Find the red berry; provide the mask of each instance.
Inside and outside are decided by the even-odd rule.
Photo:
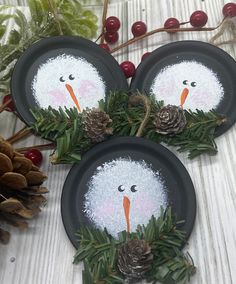
[[[208,17],[206,13],[202,11],[196,11],[191,15],[190,20],[190,22],[193,27],[201,28],[201,27],[205,26],[208,20]]]
[[[128,78],[133,77],[135,73],[136,69],[135,70],[135,66],[132,62],[128,61],[125,61],[121,63],[120,66],[122,69],[127,79]]]
[[[228,4],[224,5],[223,10],[223,15],[226,17],[232,17],[236,16],[236,4],[234,3],[226,3]]]
[[[135,22],[132,26],[131,30],[134,37],[136,37],[144,35],[147,31],[147,27],[145,23],[141,21],[136,21],[138,22]]]
[[[106,41],[107,42],[111,44],[113,44],[117,42],[119,38],[119,36],[118,32],[111,33],[107,32],[106,32],[104,36]]]
[[[112,33],[117,32],[119,30],[120,26],[120,20],[116,17],[112,16],[110,17],[109,17],[106,19],[105,26],[107,32]]]
[[[6,111],[13,112],[16,110],[15,106],[12,100],[11,95],[8,95],[4,96],[2,103],[4,104],[8,102],[9,101],[11,101],[5,108]]]
[[[147,52],[143,54],[141,60],[142,61],[147,57],[149,56],[151,52]]]
[[[179,28],[180,26],[180,21],[179,23],[178,19],[174,18],[169,18],[169,20],[168,18],[164,24],[164,28],[167,29],[172,29]]]
[[[39,167],[41,165],[43,157],[41,152],[37,149],[31,149],[27,151],[24,155],[24,156],[30,160],[31,160],[34,165]]]
[[[100,47],[108,52],[110,52],[110,49],[108,45],[103,43],[104,44],[99,44]]]

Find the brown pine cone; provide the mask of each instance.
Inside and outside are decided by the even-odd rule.
[[[186,116],[185,118],[184,110],[180,107],[172,105],[168,105],[164,107],[156,114],[156,117],[154,121],[154,124],[156,128],[156,132],[157,132],[164,135],[169,134],[174,135],[182,132],[184,129],[187,123]]]
[[[151,247],[143,240],[133,239],[135,240],[130,240],[121,246],[118,251],[118,267],[120,271],[126,278],[126,283],[133,283],[133,281],[137,281],[143,278],[144,275],[151,267],[153,259],[153,256],[151,252]]]
[[[10,224],[19,228],[23,228],[27,227],[27,223],[25,220],[32,218],[40,212],[40,206],[44,204],[47,200],[41,195],[49,191],[41,185],[47,177],[34,165],[33,165],[31,161],[19,153],[15,152],[11,144],[0,137],[0,225],[4,222],[10,223]],[[0,227],[0,242],[5,243],[9,241],[10,234]]]
[[[111,135],[112,133],[112,128],[107,126],[113,121],[108,117],[110,116],[103,111],[98,109],[94,109],[87,112],[85,117],[84,124],[84,129],[87,137],[91,139],[94,143],[101,142],[105,139],[107,135]]]

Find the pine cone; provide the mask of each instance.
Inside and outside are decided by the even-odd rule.
[[[27,223],[25,220],[32,218],[40,212],[40,206],[46,202],[46,199],[41,195],[49,191],[45,188],[40,186],[46,178],[46,177],[37,167],[33,165],[31,161],[13,149],[12,145],[0,137],[0,225],[4,222],[10,223],[12,225],[21,228],[27,227]],[[0,227],[0,242],[7,243],[11,234]]]
[[[112,121],[109,116],[109,115],[104,112],[104,111],[98,109],[94,109],[87,112],[84,123],[84,127],[86,134],[86,136],[96,143],[105,140],[105,137],[112,134],[112,128],[108,127],[108,126]]]
[[[184,110],[180,107],[172,105],[168,105],[164,107],[156,114],[156,117],[154,121],[154,123],[156,127],[156,132],[166,135],[166,134],[170,134],[174,135],[179,133],[183,131],[187,123],[186,118],[184,112]]]
[[[127,279],[126,280],[127,283],[132,283],[133,281],[137,281],[143,278],[144,275],[151,267],[153,259],[153,256],[151,252],[151,247],[143,240],[133,239],[135,240],[130,240],[126,243],[121,246],[118,251],[118,267],[122,274],[124,274]]]

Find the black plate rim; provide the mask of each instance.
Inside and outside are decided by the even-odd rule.
[[[140,75],[140,74],[147,64],[148,65],[154,62],[153,59],[155,57],[159,54],[168,49],[173,48],[171,49],[177,48],[184,45],[186,46],[189,45],[197,45],[200,47],[202,47],[213,50],[223,57],[225,57],[226,61],[230,64],[235,64],[234,69],[236,69],[236,60],[229,54],[225,51],[219,47],[209,43],[201,41],[195,40],[179,40],[181,41],[177,41],[166,44],[156,49],[138,65],[135,75],[132,79],[130,84],[130,88],[131,92],[134,92],[138,90],[135,86],[136,82],[141,80],[137,79]],[[236,111],[229,113],[231,114],[226,114],[227,120],[224,124],[216,128],[215,137],[219,137],[220,136],[226,132],[233,126],[236,121]],[[236,91],[235,93],[235,98],[236,96]]]
[[[196,217],[197,207],[196,195],[193,183],[189,174],[187,170],[183,164],[172,152],[162,145],[149,140],[145,138],[129,137],[119,137],[117,138],[112,138],[106,141],[96,145],[91,149],[83,155],[82,159],[79,164],[75,164],[70,170],[67,176],[63,186],[61,197],[61,215],[63,224],[67,235],[73,246],[77,249],[78,245],[75,234],[71,225],[71,217],[69,209],[69,200],[74,178],[87,162],[90,159],[100,151],[108,147],[112,148],[114,144],[115,145],[122,143],[134,144],[139,143],[146,147],[150,147],[152,150],[156,151],[161,154],[175,166],[178,170],[182,172],[182,176],[181,178],[186,186],[188,193],[187,197],[188,199],[188,204],[190,209],[188,213],[188,219],[184,225],[186,233],[186,242],[190,236],[194,226]],[[183,243],[183,247],[187,243]]]
[[[35,121],[33,116],[30,112],[25,106],[21,98],[23,95],[18,92],[18,88],[19,84],[23,84],[18,81],[19,75],[22,71],[25,63],[29,55],[33,52],[35,52],[41,48],[45,47],[45,45],[49,45],[54,42],[61,43],[65,41],[78,42],[78,46],[81,42],[82,44],[86,43],[88,47],[92,48],[97,50],[97,54],[102,54],[100,55],[106,57],[108,62],[106,66],[115,66],[116,70],[114,71],[116,74],[116,82],[118,82],[124,91],[128,91],[129,87],[127,80],[124,75],[118,63],[114,57],[109,53],[90,40],[84,38],[79,36],[69,36],[63,35],[61,36],[56,36],[48,37],[38,41],[27,48],[17,61],[14,67],[10,82],[10,86],[12,98],[17,110],[18,114],[21,119],[25,124],[29,126]],[[29,116],[31,117],[31,122],[26,118]],[[120,72],[116,72],[119,70],[120,68]]]

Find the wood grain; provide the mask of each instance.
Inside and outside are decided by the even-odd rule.
[[[196,276],[190,282],[194,284],[236,284],[236,170],[236,124],[222,137],[217,139],[219,153],[215,156],[203,156],[193,161],[188,160],[185,155],[178,154],[175,149],[171,149],[185,165],[191,176],[196,190],[198,208],[195,227],[186,248],[192,255],[198,268]],[[48,174],[47,186],[50,190],[48,197],[48,204],[38,218],[30,222],[30,228],[26,231],[11,230],[12,234],[11,243],[7,246],[0,245],[0,283],[7,284],[76,284],[82,283],[81,276],[81,265],[77,266],[72,265],[73,256],[75,252],[67,237],[61,221],[60,208],[60,197],[64,181],[70,167],[62,165],[56,166],[49,165],[48,153],[44,153],[44,161],[42,169]],[[146,22],[149,30],[162,26],[167,17],[176,17],[184,21],[188,20],[191,13],[197,9],[207,11],[209,18],[209,26],[216,26],[222,18],[222,7],[228,0],[180,0],[131,0],[127,1],[112,1],[107,14],[117,16],[121,19],[122,25],[120,36],[120,43],[131,37],[130,27],[136,20],[142,20]],[[193,39],[207,41],[212,37],[214,33],[158,34],[126,48],[115,55],[117,61],[132,60],[136,65],[140,62],[142,54],[172,41],[187,39]],[[11,113],[1,114],[0,127],[1,135],[8,137],[21,128],[24,124],[15,118]],[[32,137],[17,144],[18,147],[42,143],[44,142],[37,137]],[[236,49],[234,45],[221,46],[236,59]],[[102,6],[97,5],[92,8],[101,16]],[[230,36],[226,33],[222,36],[226,39]],[[16,258],[14,262],[9,261],[12,257]],[[0,1],[1,5],[7,1]]]

